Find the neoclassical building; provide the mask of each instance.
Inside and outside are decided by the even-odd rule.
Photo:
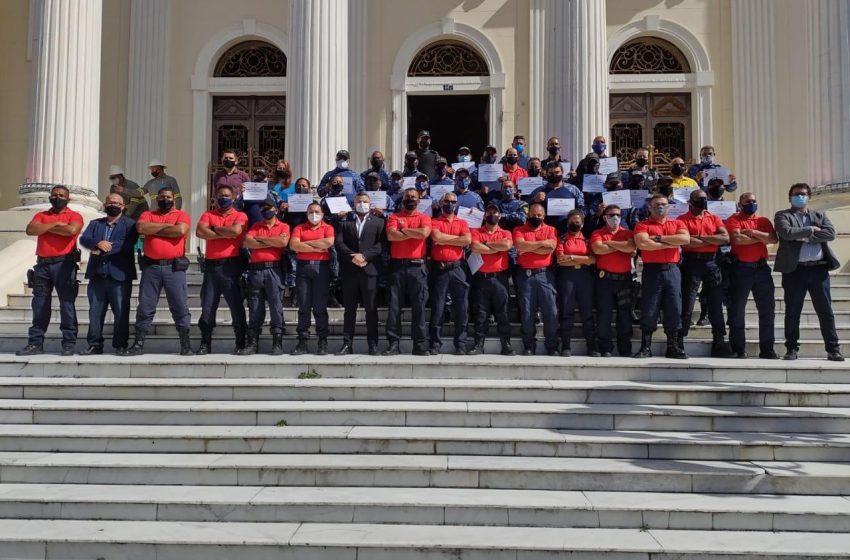
[[[850,180],[850,0],[159,0],[5,0],[0,30],[7,65],[0,87],[4,132],[0,137],[0,163],[5,171],[0,196],[2,210],[43,200],[43,185],[58,182],[104,194],[110,164],[121,165],[129,178],[144,183],[149,159],[162,158],[181,185],[189,212],[196,218],[207,205],[209,179],[225,146],[239,150],[246,168],[267,167],[279,156],[290,160],[296,173],[315,181],[330,167],[338,148],[349,148],[356,168],[365,168],[368,152],[379,148],[396,168],[418,129],[430,129],[434,147],[452,160],[459,145],[469,145],[477,156],[488,142],[504,150],[516,133],[526,135],[532,155],[542,153],[547,136],[560,136],[567,155],[576,160],[589,150],[592,137],[603,133],[624,165],[638,146],[651,145],[655,164],[663,169],[672,157],[695,158],[701,145],[714,144],[720,162],[734,170],[743,189],[758,191],[765,209],[783,207],[788,186],[794,181],[828,184]]]

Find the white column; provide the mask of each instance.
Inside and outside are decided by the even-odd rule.
[[[168,20],[168,0],[132,0],[130,22],[128,102],[126,141],[126,155],[124,164],[125,176],[142,185],[148,177],[148,162],[155,157],[168,162],[165,148],[167,107],[166,108],[168,67],[167,58]]]
[[[546,83],[545,82],[545,56],[547,40],[546,27],[546,10],[549,0],[531,0],[530,8],[529,49],[529,127],[527,135],[527,147],[529,155],[544,157],[543,152],[546,143],[544,120]]]
[[[609,127],[608,118],[609,103],[607,59],[606,0],[550,0],[546,13],[547,40],[545,102],[547,136],[558,136],[561,140],[562,152],[576,164],[590,149],[593,137],[600,135],[607,136]]]
[[[736,172],[739,189],[743,192],[752,190],[758,194],[765,216],[780,207],[781,192],[788,189],[780,184],[777,169],[778,158],[777,137],[776,67],[774,51],[775,33],[775,5],[773,0],[732,0],[733,115],[736,159]]]
[[[292,51],[289,61],[290,74],[287,107],[287,150],[295,176],[303,175],[316,183],[324,172],[332,168],[336,151],[348,147],[348,9],[347,0],[293,0],[291,6],[291,37]]]
[[[42,0],[40,11],[39,37],[35,59],[31,139],[26,181],[19,189],[23,206],[45,203],[51,187],[56,184],[64,184],[71,189],[73,203],[100,208],[97,199],[99,141],[100,68],[101,52],[102,0]]]
[[[348,59],[349,89],[349,117],[348,121],[349,131],[349,138],[348,147],[352,160],[352,167],[358,170],[366,168],[367,149],[366,142],[366,96],[368,79],[367,74],[367,42],[368,0],[349,0],[348,8],[349,12],[349,36]]]
[[[810,74],[808,79],[810,98],[808,103],[811,141],[810,178],[812,186],[850,181],[850,107],[850,27],[850,2],[846,0],[808,0],[808,19],[810,58]]]

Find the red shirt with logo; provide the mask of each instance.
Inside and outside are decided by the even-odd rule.
[[[719,228],[724,227],[723,221],[719,217],[707,211],[704,211],[698,216],[689,211],[679,217],[678,221],[685,225],[692,237],[715,235]],[[702,246],[704,247],[692,248],[682,247],[686,253],[715,253],[719,250],[719,246],[713,245]]]
[[[332,225],[323,221],[314,227],[308,223],[302,223],[295,227],[292,234],[292,239],[298,240],[304,242],[320,240],[327,238],[335,239],[335,231]],[[327,249],[323,251],[301,252],[296,252],[296,259],[300,261],[323,261],[330,260],[330,255]]]
[[[502,251],[492,254],[480,254],[484,262],[477,272],[488,273],[501,272],[507,270],[509,263],[509,256],[508,251]],[[487,230],[486,225],[471,231],[471,238],[473,242],[484,243],[491,243],[511,239],[511,233],[503,229],[498,226],[491,232]]]
[[[145,234],[143,250],[146,257],[156,260],[169,260],[184,256],[185,250],[186,235],[179,237],[168,237]],[[174,225],[181,224],[191,225],[190,216],[185,212],[174,208],[168,212],[150,211],[143,212],[139,218],[137,223],[149,222],[153,223]]]
[[[264,221],[256,222],[248,231],[245,235],[252,238],[263,237],[272,237],[289,236],[290,232],[289,225],[279,220],[275,219],[274,223],[270,226]],[[254,263],[275,262],[281,260],[284,251],[284,247],[266,247],[264,248],[252,248],[250,251],[250,262]]]
[[[386,231],[398,231],[402,228],[411,229],[418,229],[431,226],[432,222],[430,217],[416,210],[410,213],[406,211],[392,214],[387,218]],[[426,251],[426,239],[408,239],[401,241],[390,241],[390,256],[394,259],[420,259],[425,257]]]
[[[669,235],[675,235],[679,230],[688,228],[678,220],[665,219],[662,223],[652,219],[647,219],[640,222],[635,226],[635,234],[642,233],[647,233],[651,239],[655,236],[660,235],[664,236]],[[677,264],[680,259],[680,250],[678,246],[672,246],[669,248],[654,250],[641,250],[641,258],[644,263],[653,264]]]
[[[76,248],[79,234],[72,236],[65,236],[51,232],[47,232],[37,236],[36,256],[45,258],[56,257],[68,254]],[[59,212],[55,212],[48,210],[36,213],[32,218],[32,222],[44,224],[61,222],[69,224],[74,223],[84,224],[81,214],[66,207]]]
[[[597,269],[616,274],[625,274],[631,272],[631,254],[617,251],[603,255],[596,255],[596,265]],[[634,232],[630,230],[619,227],[615,232],[611,232],[608,228],[602,227],[593,232],[590,242],[591,246],[597,241],[627,241],[634,238]]]
[[[561,239],[559,239],[555,252],[556,257],[564,255],[587,256],[589,252],[589,248],[588,241],[580,234],[578,235],[566,235]]]
[[[454,216],[452,219],[442,215],[437,218],[431,220],[432,231],[439,231],[447,235],[460,236],[471,233],[467,222]],[[464,247],[458,246],[438,244],[432,240],[431,257],[433,261],[440,262],[452,262],[459,261],[464,256]]]
[[[206,251],[205,255],[207,259],[214,260],[238,257],[240,253],[244,231],[243,229],[243,234],[235,238],[217,238],[206,240]],[[201,217],[198,223],[216,227],[228,227],[237,224],[242,224],[243,228],[248,222],[247,215],[232,208],[223,213],[218,211],[207,211]]]
[[[736,230],[741,230],[748,229],[773,234],[775,233],[774,226],[768,218],[755,215],[749,215],[742,213],[736,213],[728,218],[726,222],[726,226],[730,233]],[[731,240],[731,251],[738,261],[750,263],[768,259],[768,253],[766,244],[760,242],[747,245],[736,244]]]
[[[557,242],[557,234],[554,227],[544,224],[540,226],[537,230],[533,230],[528,224],[513,229],[513,236],[515,245],[518,240],[533,241],[553,240]],[[529,252],[518,254],[517,262],[520,267],[524,269],[528,269],[545,268],[551,265],[553,261],[553,254],[540,254]]]

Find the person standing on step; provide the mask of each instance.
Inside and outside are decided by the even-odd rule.
[[[840,349],[832,305],[829,271],[838,269],[840,265],[828,243],[835,240],[835,229],[824,211],[813,210],[808,207],[812,192],[807,183],[796,183],[789,190],[790,209],[782,210],[775,214],[774,224],[779,241],[774,270],[782,273],[782,284],[784,292],[786,353],[783,359],[790,360],[797,359],[799,348],[799,332],[800,318],[806,294],[810,296],[812,304],[817,315],[828,359],[832,361],[845,361]]]
[[[87,293],[89,304],[89,327],[87,336],[88,348],[81,354],[86,355],[102,354],[104,344],[103,329],[107,308],[111,308],[114,317],[112,346],[117,356],[124,355],[128,348],[130,304],[132,281],[136,279],[136,269],[134,261],[134,250],[138,236],[134,221],[124,214],[125,204],[121,194],[113,193],[106,197],[104,204],[106,216],[90,222],[80,238],[80,245],[91,252],[85,276],[89,281]]]
[[[251,355],[258,352],[259,340],[266,313],[266,307],[268,303],[272,341],[272,355],[283,355],[284,320],[282,299],[283,293],[283,283],[282,258],[290,237],[290,225],[277,219],[278,198],[270,194],[260,205],[262,221],[253,224],[244,237],[243,246],[250,250],[248,281],[249,292],[248,301],[249,314],[247,340],[245,347],[237,352],[238,355]]]
[[[216,209],[203,213],[196,227],[196,236],[206,241],[205,266],[201,291],[201,316],[198,324],[201,334],[201,340],[197,355],[204,355],[211,352],[212,335],[216,325],[216,315],[222,295],[231,313],[235,340],[234,354],[245,347],[247,324],[242,292],[240,284],[243,268],[241,253],[242,241],[249,219],[245,213],[235,210],[234,205],[236,195],[235,188],[223,183],[216,188]]]
[[[582,231],[584,224],[583,211],[573,210],[567,215],[567,232],[559,238],[555,253],[557,266],[557,289],[560,317],[561,357],[571,357],[571,334],[574,323],[576,307],[581,315],[583,333],[587,347],[587,355],[591,357],[600,357],[595,336],[595,327],[593,314],[594,294],[594,283],[593,267],[595,258]]]
[[[767,262],[768,254],[767,245],[777,243],[778,239],[773,225],[769,219],[757,214],[758,206],[757,197],[748,191],[740,196],[738,204],[739,212],[726,219],[726,226],[730,236],[733,259],[731,273],[729,315],[730,343],[737,358],[747,358],[745,332],[745,320],[746,306],[751,293],[755,303],[759,319],[759,357],[765,359],[779,359],[774,349],[775,337],[774,333],[775,321],[775,288],[770,268]]]
[[[118,194],[122,197],[124,206],[124,214],[135,222],[143,212],[149,210],[148,202],[145,197],[145,193],[139,185],[125,177],[123,169],[117,165],[111,165],[109,169],[110,193]]]
[[[157,193],[157,210],[143,213],[136,224],[138,233],[144,236],[144,254],[141,259],[142,276],[140,282],[135,327],[135,341],[127,352],[128,357],[144,354],[144,345],[152,324],[161,293],[165,292],[172,318],[177,328],[181,355],[191,355],[190,338],[191,318],[187,302],[186,272],[190,262],[185,256],[185,245],[191,222],[189,215],[175,207],[175,194],[170,186],[165,185]]]
[[[330,249],[334,246],[336,235],[334,227],[325,221],[321,204],[313,203],[307,207],[307,222],[296,226],[292,234],[289,246],[290,250],[295,252],[298,263],[296,277],[296,282],[298,305],[297,344],[291,355],[297,356],[308,352],[307,344],[312,314],[315,319],[318,342],[317,355],[326,355],[329,331],[328,303],[331,283],[331,260]]]
[[[15,353],[20,356],[42,354],[44,338],[50,322],[53,290],[56,290],[60,305],[60,329],[62,333],[62,356],[74,355],[78,329],[75,305],[78,289],[76,277],[79,254],[77,250],[77,240],[83,225],[83,218],[79,213],[67,207],[70,200],[70,190],[63,185],[56,185],[51,190],[49,198],[51,209],[36,213],[26,227],[26,235],[37,237],[36,253],[37,257],[30,282],[32,290],[32,325],[29,330],[27,346]]]
[[[144,194],[152,197],[155,203],[159,192],[159,191],[166,187],[170,189],[173,195],[174,207],[179,210],[182,208],[182,198],[177,180],[173,177],[166,174],[165,170],[167,167],[160,159],[152,159],[149,163],[149,169],[152,179],[148,180],[142,188]]]
[[[657,194],[651,197],[649,203],[649,217],[635,226],[635,246],[640,249],[643,263],[641,290],[641,347],[633,357],[638,358],[652,357],[651,343],[653,334],[656,329],[659,310],[663,307],[663,326],[667,339],[666,358],[684,359],[688,357],[683,348],[679,345],[678,334],[682,327],[682,284],[679,266],[681,247],[688,244],[690,240],[687,226],[679,221],[667,217],[669,201],[665,195]]]

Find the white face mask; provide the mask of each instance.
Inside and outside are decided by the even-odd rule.
[[[356,205],[356,212],[360,214],[365,214],[369,212],[371,207],[369,202],[358,202]]]
[[[307,217],[309,222],[313,225],[316,225],[321,222],[322,218],[322,215],[318,213],[309,213]]]
[[[350,163],[346,160],[341,159],[336,161],[336,163],[337,167],[343,169],[347,169]]]

